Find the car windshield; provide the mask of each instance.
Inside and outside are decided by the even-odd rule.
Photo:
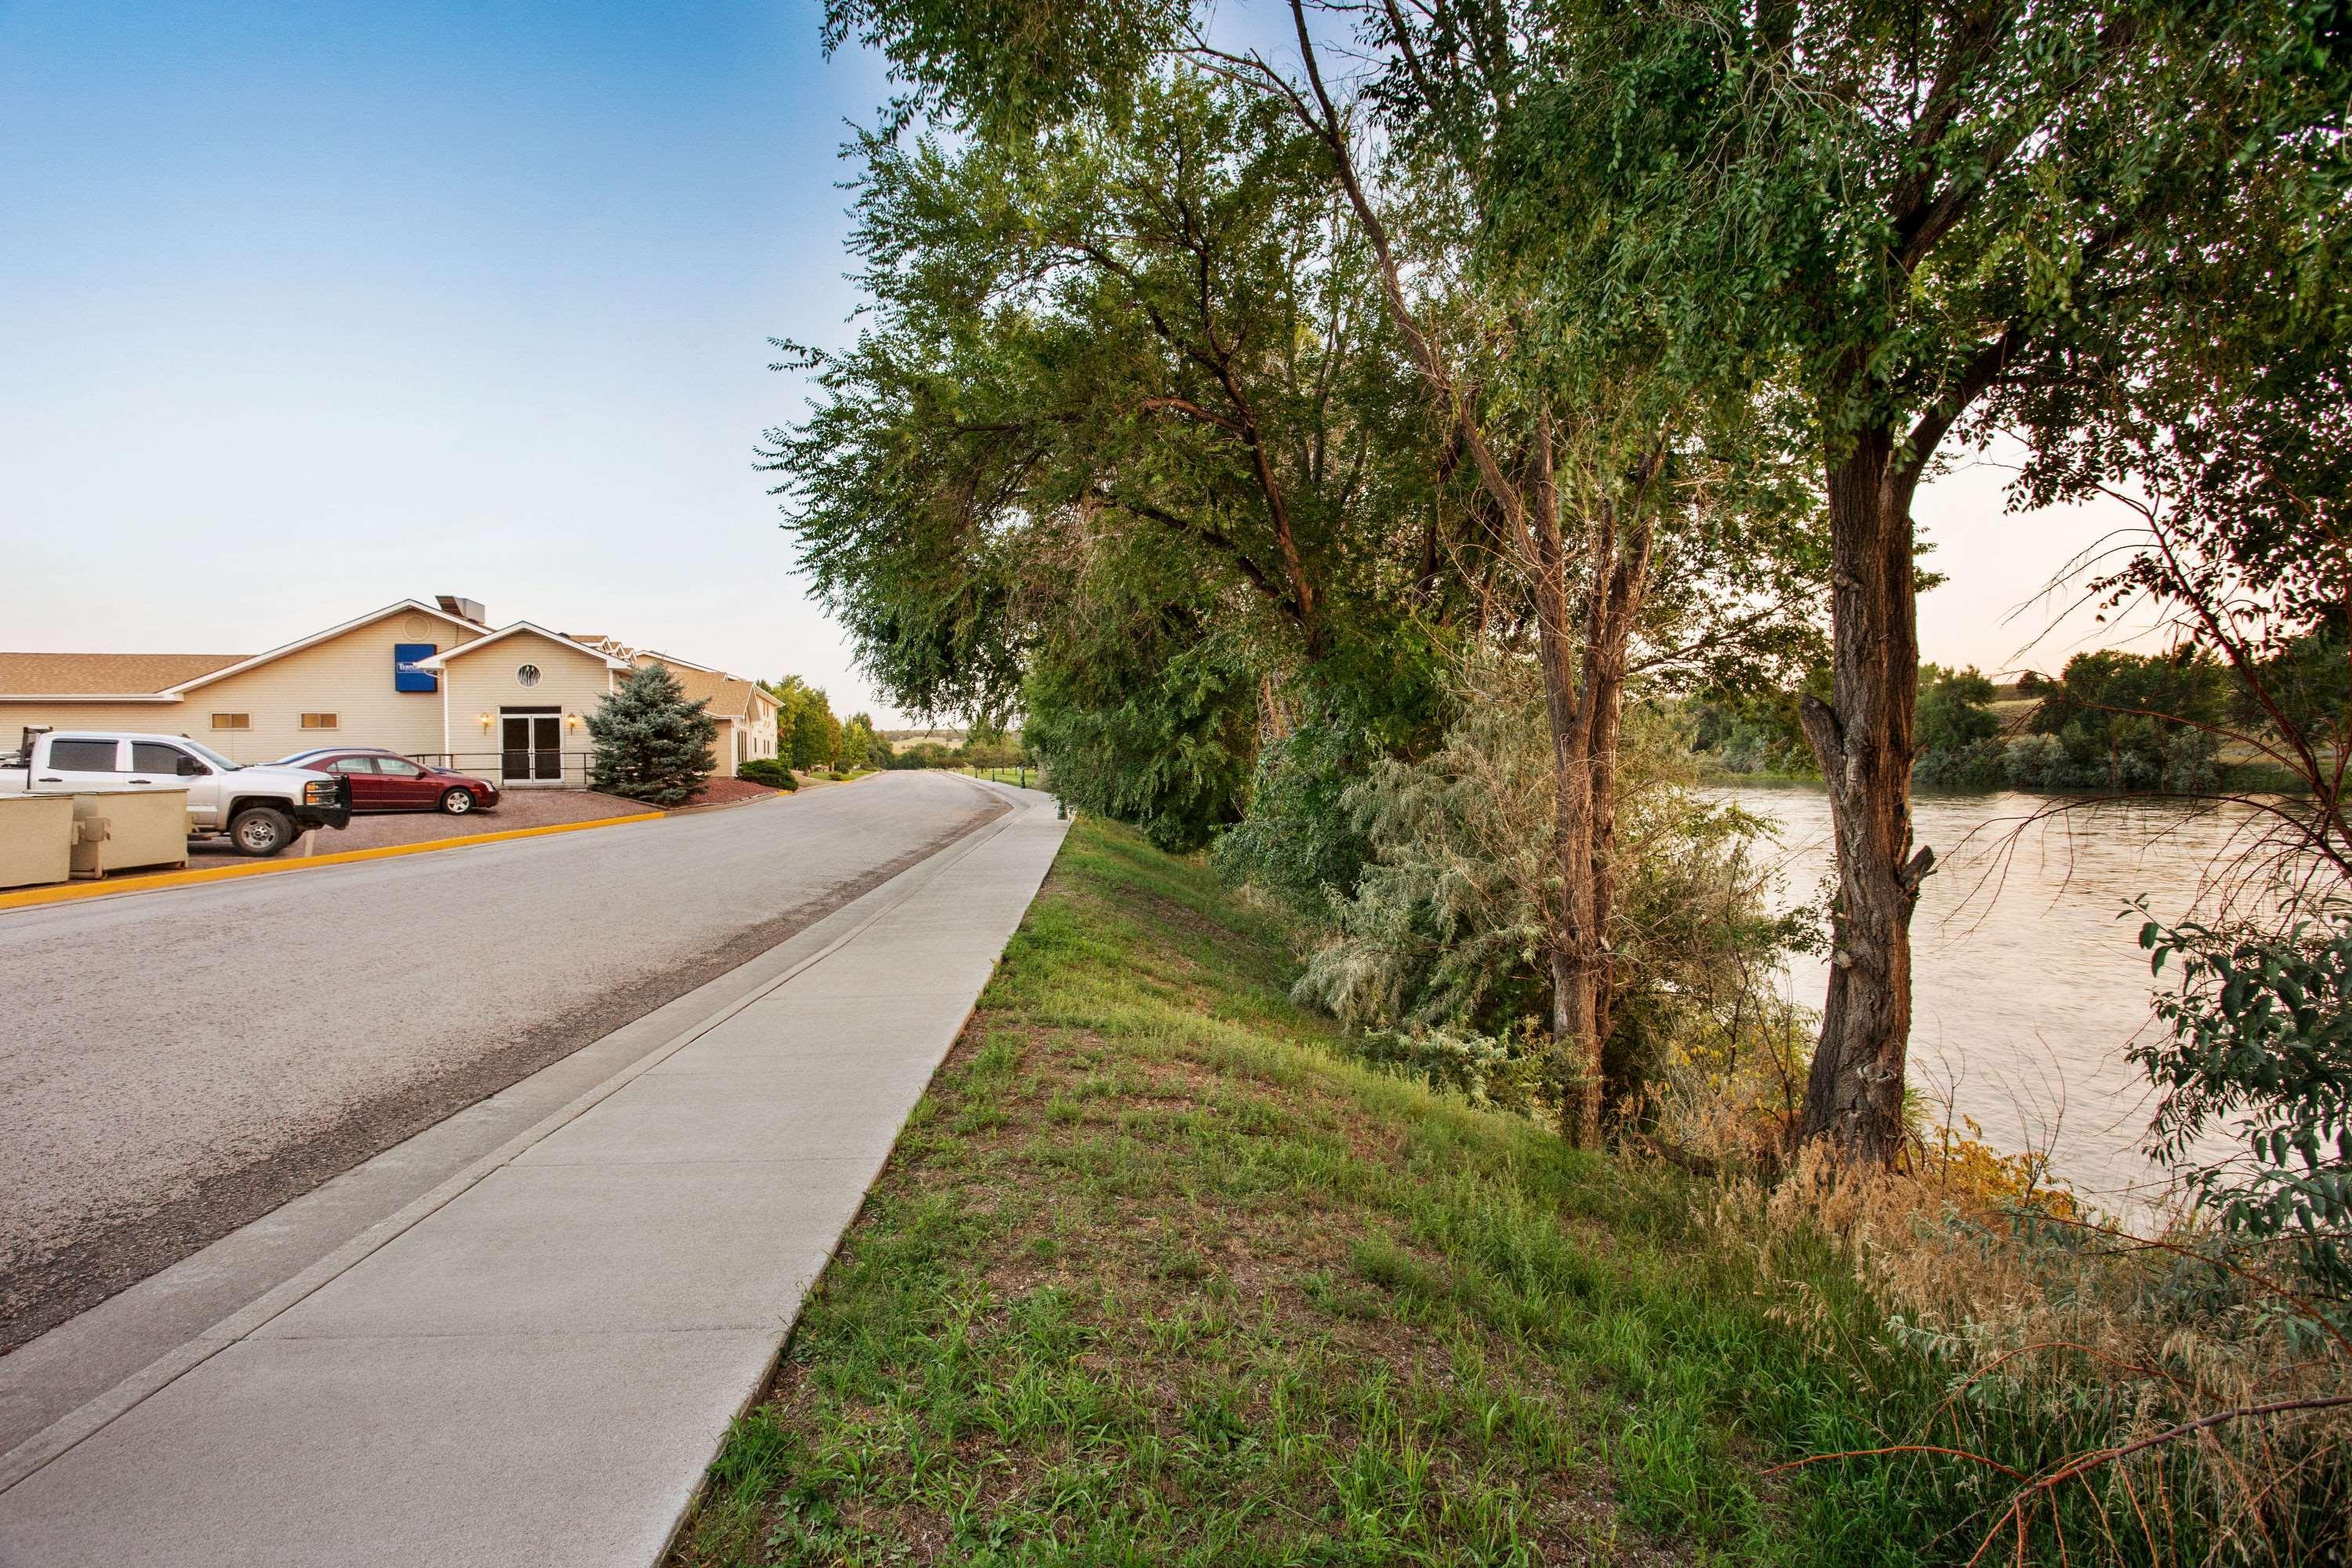
[[[238,771],[243,765],[230,761],[216,752],[200,742],[183,737],[179,742],[221,771]]]

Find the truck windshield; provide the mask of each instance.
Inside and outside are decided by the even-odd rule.
[[[183,737],[179,742],[221,771],[236,771],[243,765],[233,763],[217,752],[197,742]]]

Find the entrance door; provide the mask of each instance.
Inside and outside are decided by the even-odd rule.
[[[503,710],[501,714],[502,732],[502,778],[508,784],[556,784],[562,781],[561,714],[559,710]]]

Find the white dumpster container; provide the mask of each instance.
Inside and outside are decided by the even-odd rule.
[[[78,792],[71,796],[74,820],[80,824],[80,841],[74,847],[72,870],[77,877],[100,877],[132,868],[155,868],[186,866],[188,832],[187,791],[184,788]]]
[[[76,832],[74,805],[70,796],[0,794],[0,889],[64,882],[70,877]]]

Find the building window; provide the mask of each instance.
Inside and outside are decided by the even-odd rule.
[[[528,689],[539,684],[541,678],[541,672],[537,665],[526,663],[517,669],[517,679],[519,685]]]
[[[211,728],[215,731],[242,731],[250,729],[250,714],[239,712],[227,713],[215,712],[211,715]]]
[[[305,712],[300,715],[300,728],[306,731],[321,730],[333,730],[338,728],[338,714],[331,712]]]

